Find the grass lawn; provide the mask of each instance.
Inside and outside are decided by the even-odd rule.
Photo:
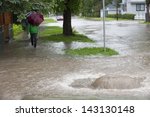
[[[118,55],[119,53],[114,50],[110,49],[111,48],[106,48],[105,52],[104,49],[104,48],[93,47],[94,48],[86,48],[76,49],[72,49],[66,50],[66,54],[72,55],[75,56],[83,56],[98,55],[103,55],[107,56]]]
[[[102,21],[103,19],[104,18],[96,17],[84,17],[84,19],[97,21]],[[105,18],[106,21],[114,21],[116,19],[112,18]]]
[[[63,31],[61,27],[55,26],[49,26],[51,27],[47,27],[42,31],[40,33],[40,37],[43,41],[47,41],[60,42],[71,42],[75,41],[82,42],[94,42],[94,41],[83,35],[79,34],[75,34],[71,36],[64,36],[62,33]]]
[[[100,17],[83,17],[84,19],[98,21],[102,21],[104,19]],[[118,19],[114,18],[110,18],[106,17],[105,20],[108,21],[114,21]],[[118,21],[128,21],[130,19],[125,19],[119,18]],[[81,16],[81,18],[82,18],[82,17]]]
[[[54,23],[57,22],[53,19],[47,18],[45,18],[43,23]]]
[[[72,36],[65,36],[62,34],[62,30],[63,31],[61,27],[53,26],[49,26],[51,27],[45,27],[45,29],[43,29],[40,33],[40,39],[45,42],[50,42],[48,41],[57,42],[64,42],[69,43],[74,41],[81,42],[87,42],[94,43],[94,41],[83,35],[77,33]],[[117,53],[116,51],[109,48],[106,48],[105,52],[103,48],[99,48],[93,47],[94,48],[89,48],[85,47],[87,48],[73,49],[67,49],[66,48],[65,53],[72,56],[82,56],[99,55],[103,55],[107,56],[118,55],[118,51]]]
[[[150,22],[145,22],[144,20],[142,21],[141,19],[140,23],[143,24],[150,24]]]

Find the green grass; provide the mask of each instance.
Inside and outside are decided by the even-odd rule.
[[[49,26],[51,27],[47,27],[42,31],[40,33],[40,37],[43,41],[47,41],[60,42],[71,42],[75,41],[82,42],[94,42],[94,41],[83,35],[79,34],[75,34],[71,36],[64,36],[62,33],[63,31],[61,27],[53,26]]]
[[[116,51],[109,48],[106,48],[105,52],[104,49],[105,48],[92,47],[94,48],[87,48],[73,49],[66,50],[66,54],[76,56],[84,56],[99,55],[103,55],[107,56],[118,55],[118,51],[117,53]]]
[[[146,22],[143,20],[142,22],[142,20],[138,22],[141,24],[150,24],[150,22]]]
[[[57,22],[53,19],[47,18],[45,18],[43,23],[54,23]]]
[[[55,26],[50,26],[48,27],[44,27],[44,28],[40,33],[40,37],[46,37],[51,35],[62,34],[63,31],[61,27]]]
[[[112,18],[106,17],[106,21],[117,21],[117,18]],[[128,21],[133,19],[128,19],[118,18],[118,21]],[[103,18],[100,19],[103,20]]]
[[[85,17],[84,19],[97,21],[102,21],[103,19],[104,18],[96,17]],[[116,19],[112,18],[105,18],[106,21],[114,21]]]
[[[84,19],[97,21],[102,21],[104,19],[100,17],[83,17]],[[118,19],[114,18],[110,18],[106,17],[105,20],[108,21],[114,21]],[[129,19],[124,19],[120,18],[117,20],[121,21],[119,20],[123,21],[121,20],[126,21]]]

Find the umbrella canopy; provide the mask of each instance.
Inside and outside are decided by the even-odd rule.
[[[44,20],[44,19],[43,15],[37,12],[34,12],[30,14],[27,18],[29,23],[33,25],[40,25]]]

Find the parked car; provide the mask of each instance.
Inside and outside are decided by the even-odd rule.
[[[62,21],[63,20],[63,16],[61,15],[57,16],[56,17],[57,21]]]

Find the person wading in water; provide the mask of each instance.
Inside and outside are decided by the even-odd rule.
[[[39,27],[35,25],[29,24],[29,30],[31,41],[31,45],[34,46],[35,49],[37,45],[37,41],[38,29]]]

